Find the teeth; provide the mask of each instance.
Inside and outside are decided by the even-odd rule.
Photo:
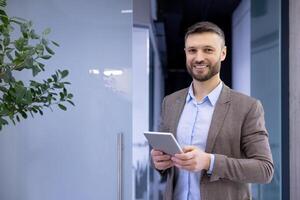
[[[201,69],[207,67],[207,65],[195,65],[194,67],[198,69]]]

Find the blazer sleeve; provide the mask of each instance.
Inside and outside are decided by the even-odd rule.
[[[268,134],[265,126],[264,113],[263,108],[260,102],[256,100],[252,105],[244,120],[242,127],[241,134],[241,152],[242,150],[246,158],[235,158],[229,157],[225,155],[215,154],[215,158],[214,167],[212,173],[210,177],[210,181],[215,181],[221,179],[227,179],[233,181],[247,183],[269,183],[272,179],[274,171],[274,166],[272,156],[268,139]]]
[[[169,130],[166,128],[165,121],[165,114],[166,110],[165,112],[166,97],[163,99],[161,111],[161,115],[160,119],[159,126],[158,130],[161,132],[166,132]],[[156,169],[152,159],[151,160],[151,165],[155,170],[159,172],[159,173],[162,177],[166,176],[170,168],[165,170],[160,170]]]

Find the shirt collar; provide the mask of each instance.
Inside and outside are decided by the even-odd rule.
[[[223,85],[222,80],[218,85],[218,86],[213,89],[208,95],[204,97],[202,102],[206,101],[207,99],[211,104],[213,107],[216,103],[219,97],[222,90]],[[194,100],[196,103],[196,99],[194,95],[193,88],[193,83],[191,83],[186,100],[186,102],[188,102],[192,100]]]

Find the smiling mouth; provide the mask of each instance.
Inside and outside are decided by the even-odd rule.
[[[209,66],[207,65],[193,65],[194,68],[199,69],[203,69]]]

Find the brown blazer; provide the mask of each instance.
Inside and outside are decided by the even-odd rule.
[[[265,127],[264,112],[261,104],[258,100],[234,91],[224,85],[216,105],[213,115],[208,135],[205,152],[216,154],[215,155],[214,167],[211,176],[202,171],[201,185],[201,200],[246,200],[251,199],[250,187],[248,183],[269,183],[273,176],[274,168],[270,146],[268,140],[268,134]],[[179,120],[185,104],[185,100],[188,92],[188,87],[165,97],[163,101],[160,127],[160,131],[171,132],[176,136],[176,132]],[[162,176],[167,176],[166,188],[164,198],[166,200],[172,200],[175,180],[175,170],[174,167],[161,172]]]

